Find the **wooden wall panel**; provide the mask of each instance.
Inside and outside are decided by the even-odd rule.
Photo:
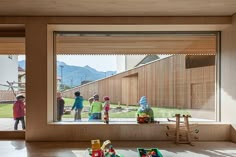
[[[147,96],[149,102],[151,106],[165,107],[176,108],[189,108],[198,109],[200,108],[213,110],[215,107],[215,66],[209,66],[196,68],[186,69],[185,66],[185,55],[173,55],[173,56],[150,63],[145,65],[119,74],[100,80],[81,86],[71,90],[65,91],[64,94],[65,97],[73,97],[73,91],[80,90],[85,99],[87,99],[96,93],[100,95],[100,102],[105,95],[110,96],[111,102],[116,103],[120,102],[122,104],[133,105],[138,103],[140,96]]]

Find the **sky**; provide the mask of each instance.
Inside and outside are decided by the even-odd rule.
[[[109,71],[116,71],[116,56],[114,55],[58,55],[57,57],[57,61],[60,61],[66,63],[67,65],[82,66],[82,67],[87,65],[99,71],[104,71],[102,72]],[[25,60],[25,56],[22,55],[18,57],[18,61]]]
[[[69,65],[84,66],[88,65],[89,66],[99,71],[116,71],[116,56],[114,55],[58,55],[57,57],[57,61],[61,61]]]
[[[116,55],[57,55],[57,61],[60,61],[66,63],[67,65],[82,66],[82,67],[87,65],[99,71],[104,71],[102,72],[111,71],[117,71],[116,62]],[[18,58],[19,62],[21,60],[25,60],[25,56],[24,55],[20,55]],[[171,55],[161,55],[158,57],[163,58],[170,56]]]

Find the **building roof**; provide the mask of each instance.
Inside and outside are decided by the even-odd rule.
[[[145,64],[146,64],[155,60],[159,59],[161,58],[157,55],[148,55],[144,57],[135,67]]]
[[[18,71],[20,72],[24,72],[26,71],[22,68],[18,66]]]

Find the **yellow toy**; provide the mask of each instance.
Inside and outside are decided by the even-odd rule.
[[[93,152],[95,150],[100,150],[101,147],[100,140],[92,140],[91,142],[92,148],[91,146]]]

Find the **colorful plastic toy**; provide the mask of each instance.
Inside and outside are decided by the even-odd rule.
[[[156,148],[146,149],[140,148],[136,149],[138,150],[139,156],[140,157],[163,157],[163,156],[160,151]]]
[[[137,122],[140,123],[149,123],[150,122],[150,118],[149,115],[145,114],[147,113],[143,113],[141,114],[137,114]]]
[[[108,112],[104,112],[104,116],[103,119],[104,117],[104,122],[107,124],[109,124],[109,116]]]
[[[92,144],[92,148],[88,148],[89,155],[93,157],[125,157],[117,153],[116,152],[112,145],[111,146],[111,142],[109,140],[105,141],[101,147],[100,146],[100,140],[92,140],[91,143]],[[109,148],[106,147],[109,145]]]
[[[92,157],[104,157],[104,153],[102,149],[101,150],[100,140],[93,140],[91,141],[92,147],[92,155],[91,153]]]

